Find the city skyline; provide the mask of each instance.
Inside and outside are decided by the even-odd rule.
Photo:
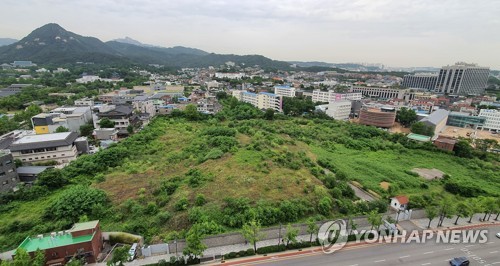
[[[35,29],[47,23],[56,22],[69,31],[86,36],[91,36],[107,41],[128,36],[143,43],[167,47],[180,45],[222,54],[260,54],[276,60],[291,61],[320,61],[332,63],[358,62],[379,63],[393,67],[429,66],[439,67],[453,64],[459,60],[500,70],[500,54],[495,52],[500,45],[500,36],[492,34],[491,29],[500,27],[500,19],[494,15],[500,8],[500,3],[486,0],[476,2],[464,1],[430,1],[426,0],[406,2],[391,0],[369,1],[365,0],[351,1],[302,1],[298,0],[284,1],[202,1],[197,0],[179,1],[140,1],[136,0],[122,1],[117,0],[72,2],[55,0],[41,2],[33,0],[21,1],[6,0],[0,13],[4,21],[0,26],[0,37],[21,39]],[[18,18],[23,13],[23,19]]]

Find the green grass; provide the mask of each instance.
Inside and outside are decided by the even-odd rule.
[[[389,140],[391,136],[382,131],[341,122],[297,118],[276,121],[250,120],[223,122],[212,120],[197,122],[188,122],[182,119],[157,118],[149,127],[160,135],[142,145],[128,151],[130,155],[119,165],[103,172],[104,178],[99,181],[88,179],[92,186],[104,190],[111,201],[111,206],[104,217],[95,217],[92,213],[86,214],[92,219],[100,219],[104,231],[122,231],[145,234],[148,241],[158,241],[168,238],[172,231],[182,232],[190,227],[189,212],[194,208],[197,195],[203,195],[207,202],[200,209],[220,226],[226,198],[247,198],[253,207],[262,202],[276,206],[285,201],[300,199],[310,203],[311,210],[294,221],[302,220],[318,214],[316,207],[320,199],[331,196],[329,190],[321,183],[325,176],[320,174],[315,177],[312,173],[319,160],[331,162],[335,169],[344,173],[348,179],[359,182],[364,188],[375,191],[385,199],[391,194],[380,187],[380,182],[385,181],[398,190],[394,193],[413,196],[430,194],[441,195],[450,194],[444,190],[442,181],[430,181],[407,173],[414,168],[436,168],[449,175],[453,181],[469,183],[482,189],[492,196],[500,196],[500,168],[498,162],[487,162],[476,159],[462,159],[443,152],[428,150],[424,147],[408,148]],[[42,218],[49,203],[65,191],[66,187],[34,201],[18,201],[10,203],[0,214],[0,250],[16,247],[28,236],[60,230],[67,225],[67,221],[53,221]],[[217,143],[203,132],[213,128],[233,129],[239,132],[228,138],[237,142],[235,146],[223,139]],[[203,175],[198,185],[193,186],[187,173],[195,168]],[[206,159],[206,155],[214,148],[226,151],[219,159]],[[167,195],[162,185],[175,183],[178,187],[171,195]],[[176,210],[176,204],[184,198],[189,202],[187,210]],[[223,231],[233,231],[237,228],[221,226]],[[340,213],[333,210],[330,217],[340,217]],[[144,131],[138,136],[150,134]]]

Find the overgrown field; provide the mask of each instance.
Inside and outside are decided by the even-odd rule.
[[[4,197],[0,209],[0,248],[4,250],[15,247],[27,236],[66,228],[76,221],[90,219],[100,219],[105,231],[124,231],[144,235],[149,243],[182,236],[192,224],[200,224],[206,234],[214,234],[237,229],[255,217],[265,226],[302,221],[310,217],[319,219],[364,213],[373,208],[384,210],[388,197],[400,194],[410,195],[413,206],[420,207],[446,194],[456,198],[458,193],[469,197],[486,196],[500,197],[500,167],[498,161],[460,158],[434,149],[432,145],[415,143],[398,134],[392,135],[374,128],[329,120],[280,117],[270,120],[255,117],[249,112],[238,112],[239,120],[219,116],[191,122],[182,117],[158,117],[141,132],[104,151],[91,156],[83,156],[61,171],[51,173],[31,190],[24,190],[17,196]],[[348,181],[357,181],[365,188],[377,193],[384,199],[372,203],[358,202],[348,185]],[[441,180],[426,180],[410,172],[414,167],[439,169],[447,175]],[[379,184],[384,181],[391,185],[386,191]],[[55,183],[46,180],[60,180],[61,188]]]

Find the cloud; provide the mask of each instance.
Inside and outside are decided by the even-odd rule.
[[[500,47],[500,37],[495,30],[500,28],[500,2],[496,0],[334,0],[238,0],[97,0],[75,1],[51,0],[3,0],[0,14],[2,21],[0,32],[7,37],[21,38],[35,28],[49,22],[56,22],[76,33],[95,36],[105,40],[126,36],[130,36],[141,41],[162,45],[185,45],[222,53],[258,53],[278,59],[316,60],[337,62],[343,60],[377,61],[385,64],[396,65],[435,65],[450,64],[463,58],[470,58],[482,64],[500,67],[500,56],[494,47]],[[18,19],[20,13],[24,19]]]

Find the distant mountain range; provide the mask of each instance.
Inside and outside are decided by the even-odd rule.
[[[19,40],[8,38],[0,38],[0,46],[4,46],[12,44],[18,41]]]
[[[260,55],[225,55],[210,53],[197,49],[179,46],[168,48],[154,46],[141,43],[128,37],[107,42],[103,42],[93,37],[85,37],[66,30],[57,24],[50,23],[35,30],[22,39],[0,47],[0,63],[7,63],[17,60],[29,60],[40,65],[48,64],[74,63],[79,61],[112,64],[118,63],[159,64],[171,67],[197,67],[218,66],[230,61],[247,66],[259,65],[264,68],[287,69],[291,66],[287,62],[272,60]]]

